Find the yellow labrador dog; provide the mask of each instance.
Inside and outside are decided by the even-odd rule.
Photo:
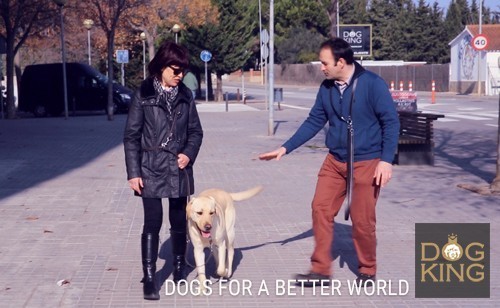
[[[205,270],[205,259],[204,248],[208,247],[212,244],[217,247],[213,250],[214,256],[217,266],[217,276],[228,278],[232,276],[232,265],[234,256],[235,222],[235,212],[234,201],[240,201],[248,199],[259,193],[263,188],[261,185],[248,190],[236,193],[230,193],[220,189],[209,189],[202,192],[196,197],[191,199],[186,208],[188,224],[189,235],[194,248],[194,255],[199,281],[202,289],[204,289],[206,279]],[[226,257],[226,249],[227,251],[227,260]]]

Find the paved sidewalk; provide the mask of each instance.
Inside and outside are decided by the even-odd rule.
[[[382,193],[378,206],[378,279],[392,282],[391,293],[349,295],[348,285],[355,277],[356,262],[349,223],[338,217],[335,229],[334,262],[334,278],[341,283],[340,289],[285,289],[278,284],[291,278],[293,274],[306,271],[313,244],[310,208],[318,169],[326,153],[322,133],[281,161],[262,162],[257,159],[259,153],[277,148],[299,126],[308,111],[286,108],[275,113],[276,136],[267,136],[268,113],[253,106],[229,106],[229,112],[224,112],[224,105],[199,105],[205,137],[195,168],[196,193],[211,186],[239,192],[258,184],[264,185],[264,191],[252,199],[237,203],[236,252],[232,282],[220,285],[214,277],[211,296],[196,296],[184,288],[167,297],[166,292],[172,292],[170,246],[166,205],[159,264],[162,286],[160,302],[147,302],[142,299],[140,239],[143,218],[140,198],[133,196],[126,182],[122,137],[126,116],[118,115],[111,123],[102,115],[72,117],[67,120],[59,118],[3,120],[0,126],[0,307],[301,307],[364,306],[390,307],[422,306],[473,307],[498,306],[500,299],[500,196],[480,196],[460,189],[455,186],[461,182],[481,183],[485,175],[494,176],[494,154],[487,153],[478,176],[472,166],[462,167],[451,160],[446,148],[438,151],[436,166],[394,166],[394,179]],[[458,223],[491,223],[491,299],[415,299],[415,222]],[[496,136],[483,136],[478,132],[471,132],[486,147],[496,142]],[[410,283],[407,295],[397,295],[399,279]],[[445,137],[437,131],[437,144]],[[214,273],[214,265],[208,265],[207,273]],[[190,282],[196,277],[193,270],[189,275]]]

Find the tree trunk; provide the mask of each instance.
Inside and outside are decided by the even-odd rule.
[[[14,50],[14,40],[12,35],[7,35],[6,46],[6,77],[7,99],[6,105],[7,107],[7,119],[16,119],[16,113],[14,91],[14,59],[15,55]],[[19,93],[20,88],[17,92]]]
[[[222,75],[218,73],[216,74],[217,78],[216,93],[215,97],[215,101],[220,102],[224,100],[223,98],[222,83]]]
[[[327,8],[328,15],[330,22],[330,37],[335,38],[333,37],[337,37],[337,25],[339,21],[337,19],[337,13],[338,1],[340,0],[332,0],[329,8]]]

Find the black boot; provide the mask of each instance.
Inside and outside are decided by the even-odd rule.
[[[186,232],[180,232],[171,230],[171,235],[172,249],[174,258],[173,261],[174,268],[173,273],[173,280],[176,284],[182,280],[186,280],[187,276],[185,270],[185,262],[186,240]]]
[[[144,277],[142,281],[143,285],[143,289],[144,299],[149,300],[160,300],[159,292],[157,289],[155,281],[156,263],[158,255],[159,238],[158,234],[146,233],[147,234],[142,234],[141,243],[142,261]]]

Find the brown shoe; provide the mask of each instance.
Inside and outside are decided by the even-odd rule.
[[[294,278],[295,278],[297,286],[310,287],[330,285],[330,276],[321,274],[310,271],[309,273],[305,274],[296,274]]]
[[[355,282],[360,287],[373,287],[374,284],[376,280],[375,277],[375,275],[371,275],[360,273],[358,277]]]

